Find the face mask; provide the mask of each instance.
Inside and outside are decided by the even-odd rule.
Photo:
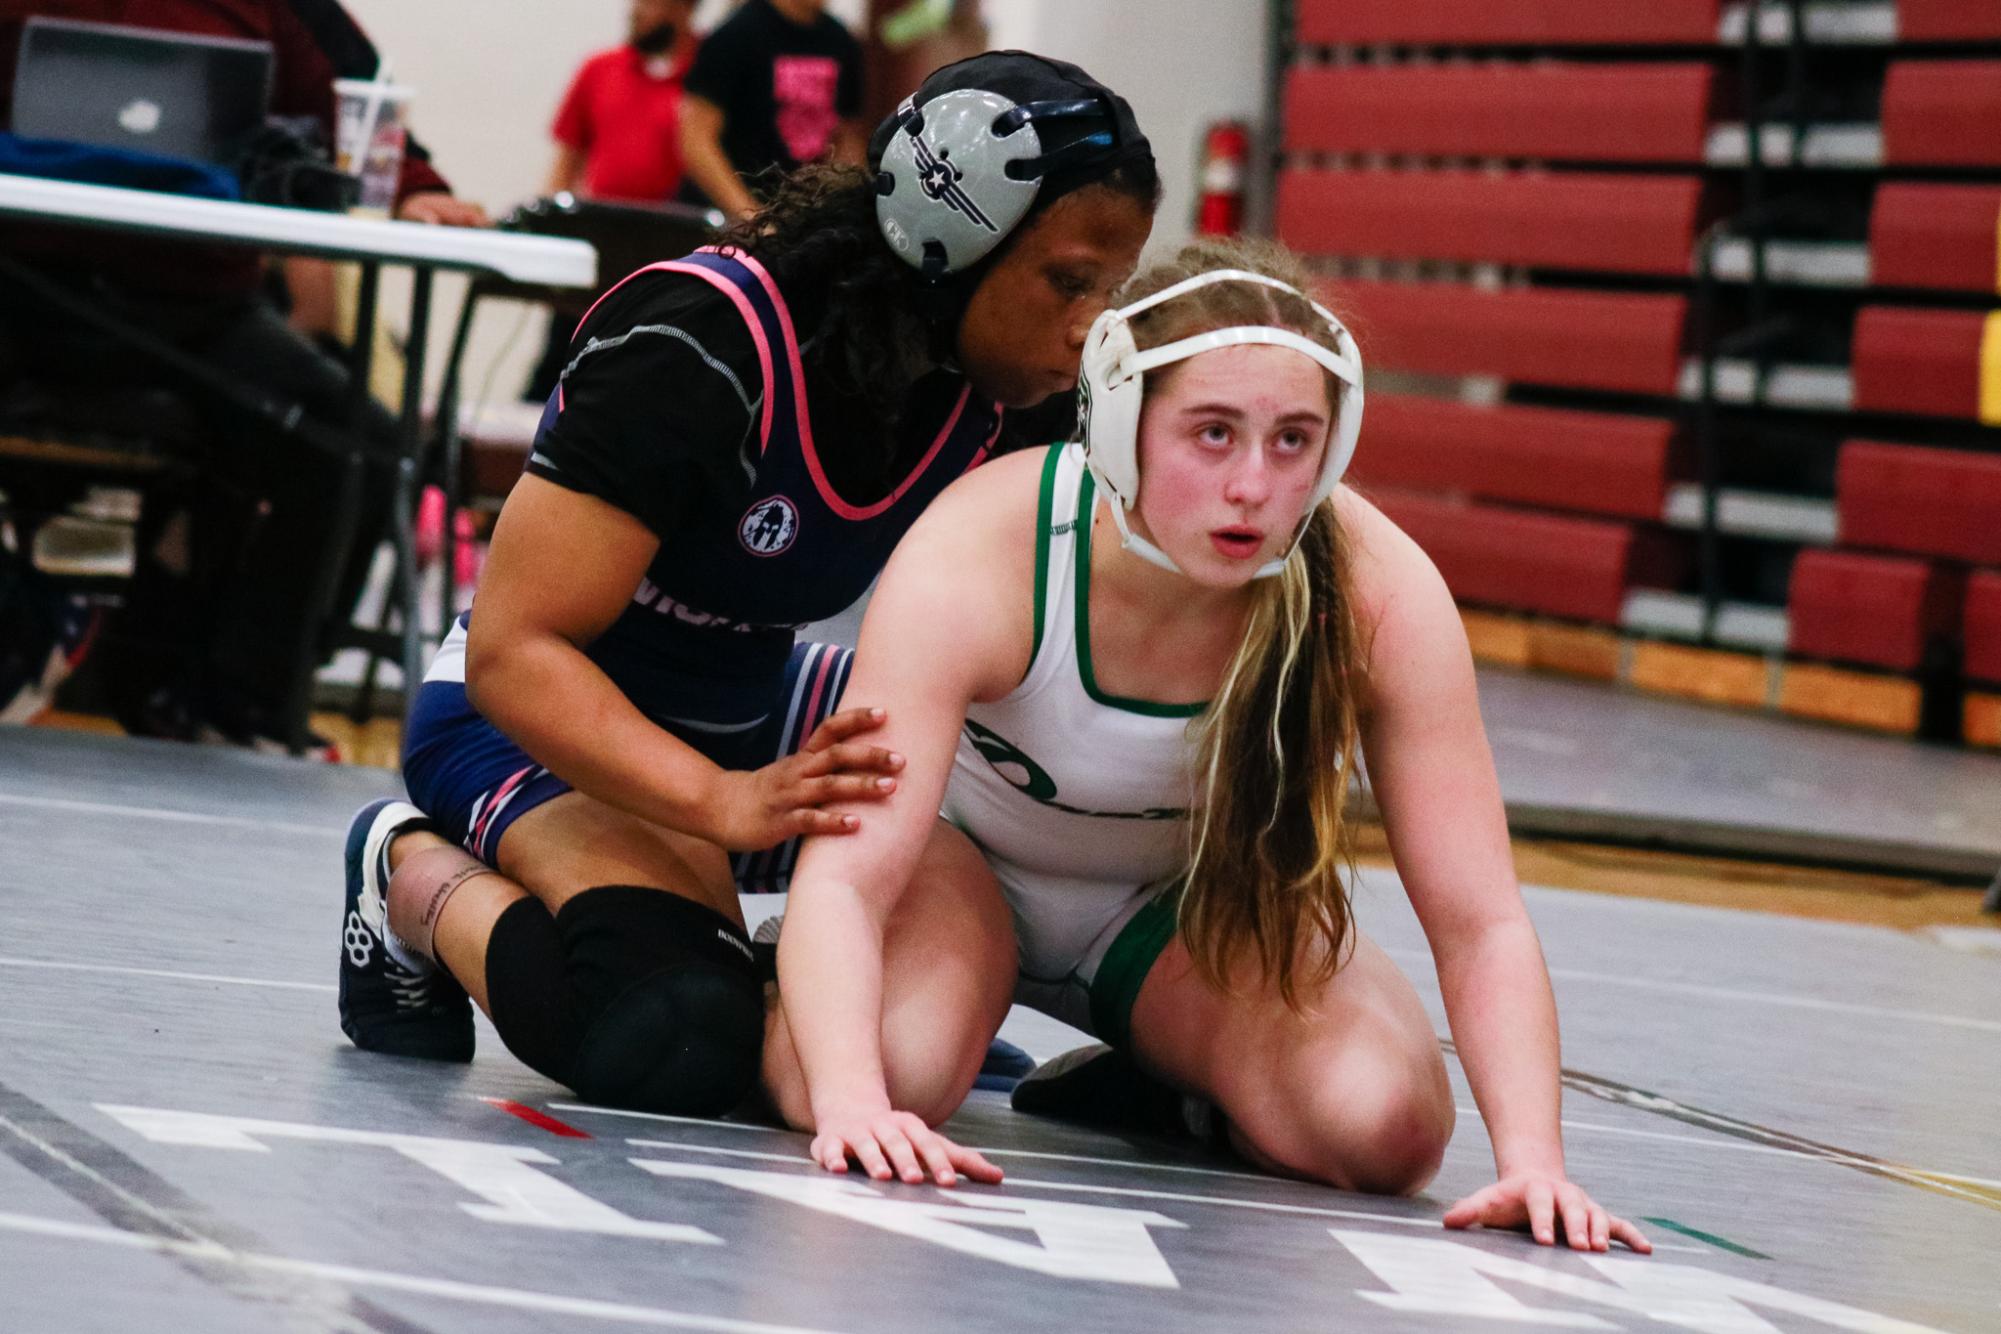
[[[643,55],[654,56],[665,54],[673,47],[677,34],[677,27],[672,23],[660,23],[633,37],[630,44]]]

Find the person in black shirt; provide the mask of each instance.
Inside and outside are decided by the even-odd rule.
[[[862,50],[853,36],[825,10],[823,0],[748,0],[703,40],[684,83],[680,139],[687,175],[682,195],[686,202],[712,203],[734,220],[751,215],[776,176],[815,161],[861,163],[862,135],[856,119],[862,100]]]
[[[367,806],[350,830],[339,1002],[343,1030],[368,1050],[463,1061],[472,1055],[471,995],[522,1061],[592,1100],[689,1115],[727,1110],[755,1084],[770,1012],[736,893],[783,886],[798,836],[849,833],[894,783],[902,759],[870,742],[880,711],[835,712],[850,656],[834,646],[794,643],[797,627],[836,613],[863,593],[924,505],[994,448],[1006,413],[1073,389],[1084,335],[1138,260],[1160,192],[1151,151],[1124,101],[1072,65],[1000,51],[941,69],[870,142],[872,171],[826,163],[802,168],[720,246],[632,274],[583,320],[523,478],[502,510],[474,612],[456,626],[426,675],[405,740],[404,775],[412,801]],[[953,987],[953,895],[943,889],[894,944],[887,966],[920,986]]]

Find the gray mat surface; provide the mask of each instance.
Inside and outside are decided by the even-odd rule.
[[[1987,880],[2001,870],[2001,756],[1672,700],[1593,683],[1497,669],[1481,669],[1482,706],[1512,823],[1518,832],[1641,840],[1735,853],[1846,862]]]
[[[0,1329],[15,1334],[108,1330],[566,1330],[626,1326],[726,1330],[1474,1330],[1488,1328],[2001,1330],[2001,961],[1897,932],[1531,889],[1563,1016],[1566,1066],[1596,1078],[1566,1098],[1570,1171],[1616,1211],[1651,1219],[1658,1255],[1579,1258],[1500,1234],[1446,1234],[1436,1223],[1447,1202],[1491,1179],[1490,1150],[1455,1061],[1460,1123],[1439,1178],[1416,1200],[1384,1200],[1261,1177],[1174,1145],[1103,1135],[1013,1115],[998,1096],[978,1094],[953,1124],[961,1139],[993,1149],[1011,1177],[999,1190],[940,1191],[832,1180],[803,1162],[803,1138],[763,1126],[651,1119],[587,1108],[514,1062],[483,1023],[476,1062],[451,1069],[351,1050],[333,1022],[341,837],[350,809],[394,785],[389,776],[199,750],[0,728]],[[1427,953],[1394,876],[1369,871],[1357,893],[1359,919],[1412,976],[1443,1030]],[[1010,1032],[1044,1051],[1061,1035],[1011,1021]]]

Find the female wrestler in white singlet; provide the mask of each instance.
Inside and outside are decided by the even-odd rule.
[[[1435,1033],[1413,986],[1353,921],[1342,871],[1351,841],[1344,800],[1362,754],[1401,878],[1429,940],[1457,1048],[1494,1145],[1498,1180],[1447,1211],[1446,1225],[1527,1226],[1542,1243],[1651,1248],[1567,1178],[1560,1137],[1557,1023],[1546,969],[1517,887],[1466,641],[1453,601],[1423,552],[1364,499],[1338,484],[1361,422],[1361,362],[1339,321],[1304,296],[1299,266],[1273,248],[1201,243],[1140,278],[1086,340],[1084,442],[1006,458],[954,484],[918,522],[891,560],[867,614],[847,699],[889,709],[882,742],[908,757],[900,786],[856,835],[807,843],[778,952],[782,999],[765,1046],[766,1085],[829,1171],[856,1160],[875,1177],[999,1180],[991,1163],[931,1130],[962,1101],[1011,999],[1091,1029],[1139,1077],[1207,1100],[1237,1152],[1267,1169],[1359,1190],[1407,1194],[1433,1177],[1453,1129],[1453,1098]],[[954,904],[967,968],[952,996],[908,986],[937,942],[907,925]]]

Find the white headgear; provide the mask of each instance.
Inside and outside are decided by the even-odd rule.
[[[1136,504],[1139,492],[1138,438],[1146,372],[1216,349],[1249,344],[1285,347],[1310,357],[1342,382],[1333,426],[1313,493],[1293,542],[1284,555],[1260,567],[1253,577],[1277,576],[1304,531],[1313,510],[1333,492],[1353,455],[1363,412],[1362,362],[1351,334],[1328,309],[1285,282],[1247,270],[1216,270],[1179,282],[1123,308],[1104,311],[1088,332],[1079,376],[1080,420],[1088,467],[1102,489],[1115,499],[1111,509],[1125,548],[1164,568],[1179,570],[1163,550],[1131,531],[1125,514]],[[1305,299],[1326,323],[1335,343],[1332,350],[1289,329],[1262,325],[1237,326],[1202,333],[1142,352],[1137,349],[1129,323],[1134,316],[1196,289],[1219,282],[1248,282],[1273,288]]]

